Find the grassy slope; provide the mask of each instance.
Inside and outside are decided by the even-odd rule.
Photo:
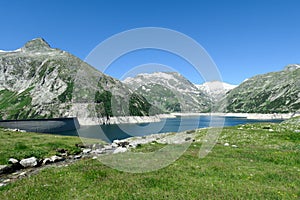
[[[63,148],[69,151],[69,153],[73,153],[80,152],[80,148],[79,148],[74,145],[82,142],[79,137],[64,136],[52,135],[48,134],[28,133],[5,131],[4,129],[0,129],[0,164],[7,164],[9,158],[14,158],[18,159],[27,158],[33,156],[39,158],[43,158],[57,154],[56,149]],[[99,142],[99,141],[87,139],[87,140],[83,142],[89,141],[94,142]]]
[[[133,174],[118,171],[105,166],[96,160],[83,160],[67,167],[46,169],[38,174],[4,187],[0,188],[0,199],[300,199],[300,134],[294,131],[300,129],[299,124],[292,125],[288,124],[257,124],[225,128],[222,133],[217,144],[209,155],[203,159],[197,158],[201,142],[195,142],[182,157],[168,167],[154,172],[139,174]],[[157,148],[156,144],[147,144],[138,149],[138,151],[146,151]],[[226,143],[236,144],[239,148],[226,147],[222,144]],[[205,133],[202,129],[199,133],[198,139]],[[269,131],[268,127],[275,131]]]

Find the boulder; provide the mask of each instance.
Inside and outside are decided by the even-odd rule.
[[[118,144],[114,142],[114,143],[111,144],[112,149],[113,148],[117,148],[119,145]]]
[[[91,149],[87,148],[89,149],[84,149],[81,151],[85,154],[87,154],[91,152],[93,150]]]
[[[102,154],[106,151],[101,149],[100,149],[96,149],[90,152],[93,154]]]
[[[62,161],[65,159],[59,156],[53,155],[55,156],[51,156],[50,158],[51,162],[57,162]]]
[[[224,146],[229,146],[229,143],[225,143]]]
[[[99,158],[97,156],[93,156],[92,159],[94,160]]]
[[[37,166],[38,162],[37,164],[37,159],[34,157],[29,157],[31,158],[22,159],[20,162],[21,165],[25,168],[29,167],[33,167]]]
[[[17,159],[11,158],[8,160],[9,165],[10,164],[15,164],[19,162]]]
[[[6,165],[0,165],[0,174],[6,173],[8,170],[10,168]]]
[[[76,159],[80,159],[82,156],[80,155],[76,155],[72,158]]]
[[[50,158],[46,158],[44,159],[42,164],[45,165],[50,164],[52,162]]]
[[[126,152],[127,150],[128,149],[123,147],[120,147],[116,148],[113,152],[113,154],[122,153]]]
[[[125,147],[129,146],[129,142],[127,141],[122,141],[124,142],[120,142],[119,141],[118,146]]]
[[[115,148],[111,145],[105,145],[104,148],[104,150],[113,150]]]

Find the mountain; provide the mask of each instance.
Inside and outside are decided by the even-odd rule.
[[[228,94],[226,98],[222,100],[221,109],[223,109],[227,112],[261,113],[281,113],[300,112],[300,65],[295,64],[286,66],[283,71],[269,73],[252,77],[252,78],[246,80],[237,87],[231,90]]]
[[[151,104],[143,97],[133,92],[125,85],[119,81],[100,72],[78,58],[62,50],[51,48],[49,44],[41,38],[37,38],[28,42],[21,48],[15,51],[0,51],[0,119],[13,119],[46,118],[76,116],[84,118],[93,118],[115,116],[140,115],[149,115]],[[151,111],[160,112],[156,108]]]
[[[127,84],[131,89],[135,91],[139,94],[144,96],[150,103],[163,110],[169,112],[208,112],[210,109],[211,103],[208,97],[202,92],[193,84],[180,74],[173,72],[157,72],[150,74],[140,74],[135,77],[130,77],[125,79],[123,83]]]
[[[210,82],[206,82],[200,85],[196,85],[197,88],[209,97],[212,102],[216,102],[222,99],[226,93],[238,86],[236,85],[232,85],[224,82],[216,81],[212,81]]]

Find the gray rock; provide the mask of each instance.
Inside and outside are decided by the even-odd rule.
[[[34,157],[30,157],[32,158],[22,159],[20,162],[20,163],[23,167],[27,168],[28,167],[33,167],[37,166],[38,162],[37,164],[37,159]]]
[[[229,146],[229,143],[224,143],[224,146]]]
[[[122,153],[126,152],[127,150],[128,149],[123,147],[120,147],[116,148],[113,152],[113,154]]]
[[[25,176],[27,172],[25,171],[23,172],[22,172],[18,175],[21,176]]]
[[[10,164],[15,164],[19,162],[17,159],[11,158],[8,160],[9,165]]]
[[[85,154],[87,154],[91,152],[93,150],[91,149],[87,148],[89,149],[84,149],[81,151]]]
[[[59,156],[54,155],[56,156],[51,156],[50,159],[52,162],[57,162],[62,161],[65,159]]]
[[[117,148],[119,145],[116,143],[112,143],[111,146],[113,148]]]
[[[83,156],[81,155],[76,155],[72,158],[77,159],[79,159]]]
[[[113,150],[115,148],[111,145],[105,145],[104,148],[106,150]],[[117,146],[116,145],[116,147],[117,147]]]
[[[90,152],[93,154],[102,154],[106,151],[101,149],[97,149]]]
[[[52,161],[50,158],[45,158],[42,163],[44,165],[50,164]]]
[[[0,165],[0,174],[5,173],[6,170],[7,172],[8,166],[7,165]]]
[[[2,182],[5,183],[9,183],[10,181],[10,179],[6,179]]]

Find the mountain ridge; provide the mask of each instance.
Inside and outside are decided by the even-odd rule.
[[[263,113],[276,113],[299,112],[300,106],[300,69],[299,64],[293,64],[291,65],[287,65],[283,70],[276,72],[271,72],[264,74],[258,75],[250,78],[246,80],[237,87],[230,91],[220,105],[221,108],[225,109],[226,112]]]
[[[112,116],[138,115],[140,116],[149,115],[149,108],[151,105],[141,96],[133,92],[126,86],[119,81],[102,73],[83,61],[69,53],[58,49],[51,48],[49,44],[42,38],[38,38],[28,42],[17,51],[4,52],[0,53],[0,112],[0,119],[7,119],[46,118],[58,117],[77,116],[79,112],[82,118],[96,118]],[[110,105],[114,102],[114,108]],[[152,109],[158,112],[158,110]]]
[[[203,93],[192,83],[187,79],[180,74],[176,72],[156,72],[152,73],[147,73],[139,74],[133,77],[126,78],[123,82],[135,91],[141,95],[145,96],[148,101],[157,106],[165,111],[170,112],[208,112],[210,109],[211,103],[208,97]]]
[[[199,85],[200,84],[196,85],[196,87],[208,96],[209,96],[212,102],[217,102],[221,100],[228,92],[238,86],[239,85],[234,85],[227,83],[219,81],[210,81]]]

